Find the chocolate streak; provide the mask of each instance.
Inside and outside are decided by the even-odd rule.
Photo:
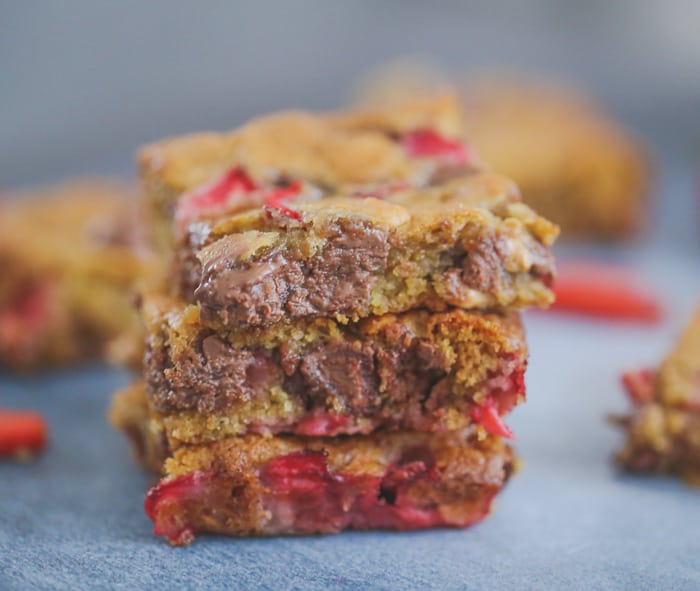
[[[418,338],[405,326],[393,325],[380,336],[367,335],[361,340],[352,335],[317,342],[300,350],[284,345],[268,350],[261,348],[234,348],[214,334],[203,334],[194,344],[173,355],[166,346],[149,348],[146,358],[145,370],[151,401],[157,411],[166,414],[193,410],[205,415],[223,411],[234,412],[237,407],[248,402],[269,400],[271,387],[281,387],[303,412],[332,412],[370,420],[376,426],[428,429],[435,423],[432,415],[450,407],[465,411],[471,400],[467,393],[455,399],[453,383],[453,363],[434,342],[427,338]],[[523,393],[507,376],[521,376],[526,362],[524,342],[522,348],[507,352],[489,353],[498,356],[498,365],[492,374],[504,377],[505,385],[493,382],[489,373],[473,390],[488,392],[496,397],[503,396],[505,406],[514,403],[516,396]],[[250,417],[251,422],[269,419],[263,409],[261,416]]]
[[[245,236],[228,235],[226,249],[219,249],[215,258],[203,262],[199,286],[194,290],[194,299],[200,305],[202,322],[217,327],[269,326],[276,323],[304,318],[342,315],[363,317],[368,315],[370,296],[379,279],[391,273],[394,263],[391,259],[392,244],[388,233],[357,220],[341,220],[332,227],[321,251],[308,259],[288,249],[277,249],[248,262],[239,261],[237,255],[244,247]],[[427,279],[432,283],[443,285],[446,297],[453,296],[458,302],[461,293],[469,289],[494,294],[512,285],[513,276],[503,270],[503,262],[508,255],[508,243],[495,232],[475,235],[466,227],[460,241],[443,254],[439,266]],[[533,279],[549,283],[553,272],[553,258],[547,247],[534,241],[528,248],[533,262],[530,272]],[[424,306],[426,302],[412,302]]]
[[[231,256],[225,254],[203,264],[201,283],[194,293],[195,299],[201,306],[202,321],[219,321],[226,326],[266,326],[288,319],[325,316],[364,308],[374,286],[386,268],[390,247],[387,233],[370,227],[362,221],[341,220],[331,227],[322,252],[307,260],[296,258],[287,250],[274,251],[251,263],[240,265],[235,254],[244,238],[240,235],[229,236]]]

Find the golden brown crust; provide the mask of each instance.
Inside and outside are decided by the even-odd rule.
[[[453,137],[457,135],[463,124],[463,116],[458,96],[450,90],[444,90],[437,94],[421,97],[404,98],[387,107],[376,107],[366,106],[359,109],[350,110],[330,116],[332,123],[348,130],[363,129],[377,129],[389,134],[401,134],[417,129],[432,129],[447,137]]]
[[[381,475],[389,465],[399,460],[401,453],[407,448],[424,446],[441,454],[440,468],[448,468],[453,458],[472,453],[476,456],[484,451],[501,452],[509,447],[501,439],[489,436],[479,440],[474,428],[442,434],[434,434],[410,432],[381,432],[366,436],[341,438],[265,437],[254,435],[226,439],[204,445],[183,446],[174,451],[171,457],[166,460],[164,472],[169,476],[179,476],[197,470],[233,473],[256,469],[273,458],[306,449],[324,452],[331,471],[349,474],[360,473],[374,475]],[[474,462],[471,467],[475,471],[481,471],[480,462]],[[464,473],[464,479],[469,480],[470,474]]]
[[[23,270],[41,272],[67,268],[74,269],[76,273],[88,273],[114,281],[129,282],[140,274],[143,261],[137,254],[149,255],[148,241],[141,218],[140,206],[132,186],[114,181],[83,179],[56,186],[20,191],[12,194],[0,205],[0,249],[11,249],[18,256],[24,256]]]
[[[488,435],[476,425],[442,433],[402,431],[380,431],[369,435],[342,437],[263,436],[250,434],[239,437],[230,437],[202,444],[181,445],[174,449],[170,448],[164,440],[161,416],[151,409],[144,384],[137,381],[114,396],[109,413],[111,423],[125,434],[132,444],[135,457],[145,467],[155,472],[170,476],[178,476],[194,471],[238,472],[247,469],[253,469],[275,457],[303,449],[322,450],[327,454],[329,467],[335,471],[379,474],[392,462],[397,461],[397,454],[406,447],[425,445],[440,452],[446,459],[461,451],[464,446],[480,450],[504,450],[508,448],[501,438]]]
[[[677,475],[692,484],[700,486],[700,414],[697,410],[691,411],[654,402],[648,402],[638,407],[630,416],[615,420],[626,430],[626,442],[616,455],[617,464],[631,472],[669,474]]]
[[[242,127],[227,133],[204,133],[168,139],[143,147],[139,152],[138,159],[141,172],[146,179],[156,175],[160,182],[174,191],[183,193],[194,188],[234,165],[243,166],[253,178],[274,180],[280,176],[303,179],[325,186],[407,180],[424,176],[425,164],[408,157],[387,134],[404,132],[420,127],[430,127],[454,138],[460,130],[461,118],[458,104],[452,96],[446,95],[433,99],[412,101],[392,109],[372,109],[327,116],[298,111],[284,112],[256,119]]]

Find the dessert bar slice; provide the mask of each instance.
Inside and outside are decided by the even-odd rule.
[[[630,415],[617,421],[626,429],[627,441],[617,455],[617,461],[625,469],[635,472],[653,472],[677,474],[689,481],[700,485],[700,308],[675,347],[663,362],[657,371],[644,370],[625,374],[623,381],[634,409]]]
[[[0,331],[0,365],[15,368],[26,368],[83,361],[104,355],[109,345],[111,352],[121,357],[128,356],[133,348],[138,348],[139,322],[131,299],[135,283],[153,275],[156,265],[144,235],[139,205],[130,188],[112,182],[83,180],[56,187],[13,195],[0,208]]]
[[[488,514],[492,500],[504,485],[513,470],[514,457],[511,448],[495,437],[479,438],[473,428],[444,434],[397,432],[337,438],[263,436],[253,435],[224,439],[211,444],[182,446],[165,459],[162,468],[163,479],[146,495],[145,510],[154,523],[154,531],[176,545],[185,545],[192,541],[195,534],[207,532],[238,536],[334,533],[347,529],[385,529],[408,530],[439,526],[465,527],[481,520]],[[133,424],[126,433],[148,438],[154,432]],[[144,444],[139,438],[136,449],[158,449],[158,444]],[[153,459],[144,459],[145,464],[158,465]]]
[[[339,434],[368,433],[380,428],[440,431],[457,428],[476,421],[491,433],[509,436],[509,432],[499,417],[525,398],[524,374],[528,360],[524,331],[517,312],[496,314],[453,310],[437,314],[422,310],[370,318],[346,326],[328,318],[265,330],[248,330],[217,334],[201,325],[196,306],[183,307],[163,297],[151,296],[145,300],[143,309],[148,335],[144,374],[153,407],[173,442],[203,442],[248,432],[330,436]]]
[[[473,173],[427,189],[399,188],[381,199],[343,194],[318,201],[288,201],[284,209],[254,209],[211,225],[205,223],[193,225],[187,247],[180,251],[181,295],[200,304],[202,322],[218,329],[234,329],[246,326],[265,326],[307,318],[333,317],[342,322],[382,314],[400,312],[422,306],[438,311],[447,307],[474,308],[545,306],[552,302],[553,258],[550,248],[558,229],[522,204],[512,182],[492,173]]]
[[[461,129],[461,115],[455,96],[447,95],[410,102],[384,109],[351,111],[339,114],[319,115],[303,112],[286,112],[259,118],[229,133],[206,133],[168,139],[145,147],[139,153],[139,163],[146,193],[155,213],[160,245],[170,251],[188,223],[259,206],[280,200],[291,181],[313,187],[320,195],[336,187],[347,185],[370,188],[391,183],[423,185],[440,176],[470,167],[474,157],[466,144],[457,138]]]
[[[494,78],[490,80],[475,80],[464,88],[465,134],[472,142],[485,162],[516,182],[528,204],[541,214],[560,225],[564,238],[618,240],[638,234],[644,227],[647,215],[650,184],[649,159],[642,141],[581,92],[546,82]]]

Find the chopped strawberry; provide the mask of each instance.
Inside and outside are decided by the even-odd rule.
[[[240,209],[236,205],[236,200],[258,188],[256,184],[241,167],[234,167],[227,171],[223,175],[183,196],[178,203],[175,213],[175,220],[178,228],[183,229],[192,222],[220,211]]]
[[[385,199],[394,192],[409,189],[410,185],[404,182],[396,182],[394,183],[390,183],[370,188],[361,188],[354,191],[353,196],[360,198],[368,198],[372,197],[378,199]]]
[[[283,202],[296,197],[302,192],[302,184],[298,181],[296,181],[285,187],[274,189],[264,194],[263,201],[264,205],[271,209],[274,209],[286,216],[298,220],[302,219],[300,213],[286,206]]]
[[[49,289],[48,284],[44,290],[44,286],[33,286],[26,290],[22,290],[20,295],[7,307],[0,311],[0,324],[8,323],[14,320],[16,323],[20,324],[23,330],[30,329],[41,325],[45,323],[47,315],[47,301]]]
[[[514,435],[510,429],[503,421],[499,415],[495,404],[493,398],[489,396],[484,403],[473,407],[471,411],[471,416],[472,420],[481,425],[489,434],[502,437],[509,439],[514,439]]]
[[[0,354],[18,364],[30,363],[41,349],[41,345],[46,333],[54,321],[54,312],[52,304],[55,300],[54,294],[56,287],[54,281],[47,280],[28,284],[19,288],[13,299],[4,307],[0,308]]]
[[[629,271],[619,267],[594,263],[561,265],[554,286],[556,300],[551,309],[574,312],[613,319],[657,323],[662,317],[661,305],[653,298],[638,290]]]
[[[15,310],[17,316],[21,317],[26,325],[31,326],[41,325],[45,322],[47,313],[47,300],[49,287],[45,289],[37,288],[32,290],[28,293],[16,303]]]
[[[333,478],[329,472],[325,454],[323,452],[307,449],[271,459],[261,471],[261,477],[264,483],[274,483],[274,493],[282,493],[309,494],[317,491],[327,483],[331,482]]]
[[[148,492],[144,504],[145,513],[154,521],[154,534],[166,536],[173,545],[184,545],[190,543],[194,537],[195,532],[189,522],[188,505],[193,504],[204,503],[208,500],[210,491],[216,490],[211,486],[216,476],[211,472],[195,471],[176,478],[163,480]]]
[[[435,157],[452,164],[468,164],[471,158],[470,150],[467,144],[459,140],[451,140],[442,136],[434,130],[422,128],[424,129],[417,129],[402,136],[401,143],[408,154],[413,157]]]
[[[46,422],[39,414],[28,411],[13,411],[0,409],[0,457],[15,457],[28,453],[32,454],[40,451],[45,447],[48,438]]]
[[[334,532],[348,527],[371,528],[387,528],[405,530],[446,523],[438,509],[417,507],[414,500],[404,500],[404,493],[413,482],[425,479],[433,481],[438,477],[436,470],[427,468],[423,461],[417,460],[398,465],[390,465],[382,477],[366,474],[332,474],[328,466],[325,455],[320,451],[305,450],[272,459],[261,469],[261,481],[270,492],[269,506],[274,508],[279,501],[283,507],[293,506],[294,511],[284,510],[282,516],[285,520],[290,518],[289,527],[303,531]]]
[[[509,412],[514,406],[522,401],[526,394],[525,378],[526,362],[522,362],[513,370],[509,373],[494,371],[488,380],[486,387],[486,392],[488,396],[493,402],[496,409],[499,415]]]
[[[655,371],[648,369],[627,372],[622,375],[622,382],[627,394],[632,402],[636,404],[641,404],[652,401],[654,397],[654,387],[656,375]]]
[[[381,492],[381,497],[390,504],[395,505],[401,502],[400,495],[401,491],[409,484],[417,479],[424,478],[431,480],[437,479],[437,473],[435,469],[428,469],[425,463],[419,459],[399,465],[390,465],[382,479],[380,488]]]
[[[340,433],[346,433],[345,429],[350,423],[350,416],[327,412],[329,413],[318,413],[301,420],[296,425],[294,432],[301,435],[314,436],[334,436]]]

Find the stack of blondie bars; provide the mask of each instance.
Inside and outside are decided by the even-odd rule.
[[[504,439],[513,437],[501,417],[525,398],[526,343],[518,308],[550,304],[553,262],[550,248],[558,229],[522,204],[513,182],[481,167],[461,137],[461,115],[455,98],[447,95],[388,108],[323,115],[289,112],[258,119],[230,133],[196,135],[159,142],[140,151],[140,164],[147,197],[153,206],[158,241],[172,263],[166,292],[145,294],[141,306],[147,337],[142,379],[114,397],[112,421],[129,436],[139,460],[163,479],[147,494],[145,507],[158,533],[174,544],[188,544],[197,532],[248,535],[331,533],[346,529],[411,529],[435,526],[465,526],[481,520],[513,470],[514,455]]]

